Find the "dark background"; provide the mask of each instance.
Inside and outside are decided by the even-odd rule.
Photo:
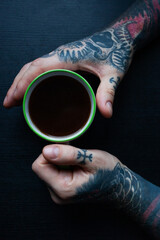
[[[82,38],[104,28],[122,13],[134,0],[128,0],[89,0],[33,0],[24,1],[20,0],[1,0],[0,5],[0,129],[0,235],[0,240],[29,240],[88,239],[101,239],[113,240],[124,239],[129,240],[150,239],[134,222],[104,204],[98,205],[59,206],[53,203],[45,186],[31,170],[31,164],[41,152],[42,147],[49,143],[40,139],[29,129],[24,120],[21,106],[6,111],[2,106],[3,99],[15,76],[24,64],[36,58],[49,52],[62,44]],[[160,139],[160,103],[159,99],[160,93],[160,41],[156,39],[146,47],[137,53],[129,71],[117,90],[113,117],[109,120],[103,118],[98,111],[92,127],[80,138],[71,144],[78,147],[103,149],[115,155],[125,164],[134,171],[155,184],[160,185],[159,171],[160,167],[159,159],[160,153],[159,143]],[[87,77],[95,90],[99,81],[96,77]]]

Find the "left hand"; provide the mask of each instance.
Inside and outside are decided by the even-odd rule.
[[[120,81],[124,76],[130,65],[132,60],[134,49],[133,51],[132,41],[128,32],[125,26],[121,26],[117,28],[119,29],[110,28],[98,33],[93,34],[93,35],[77,41],[63,45],[48,54],[41,57],[35,60],[24,65],[14,80],[13,84],[8,91],[3,104],[5,107],[9,108],[20,104],[27,88],[31,81],[40,74],[46,71],[53,69],[68,69],[74,71],[80,70],[90,72],[99,77],[100,81],[97,91],[96,96],[96,100],[97,106],[104,117],[109,118],[112,116],[113,112],[113,107],[112,109],[116,89]],[[122,34],[125,30],[125,36]]]
[[[116,178],[114,169],[116,169],[116,165],[121,164],[117,158],[106,152],[98,150],[86,150],[78,149],[74,147],[67,145],[59,145],[55,144],[53,145],[49,145],[44,148],[42,153],[35,161],[32,166],[33,171],[47,184],[52,200],[56,203],[61,204],[73,202],[82,201],[94,200],[94,201],[106,198],[106,193],[112,194],[112,188],[114,188],[113,181]],[[69,168],[63,167],[68,165]]]

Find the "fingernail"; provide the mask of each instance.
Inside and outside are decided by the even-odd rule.
[[[112,103],[111,102],[107,102],[106,105],[110,113],[112,114]]]
[[[7,98],[9,97],[6,96],[3,102],[3,104],[4,106],[7,102]]]
[[[43,151],[44,155],[48,158],[52,160],[56,159],[59,153],[59,148],[57,147],[53,147],[47,146],[49,147],[45,147]]]

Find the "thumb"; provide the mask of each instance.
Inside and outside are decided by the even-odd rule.
[[[100,168],[113,169],[117,160],[115,157],[108,153],[100,150],[88,150],[76,148],[72,146],[69,145],[55,144],[54,144],[44,147],[42,153],[44,158],[49,162],[56,165],[72,165],[79,166],[84,168],[91,172],[93,172],[98,169]]]
[[[115,74],[111,74],[105,75],[102,79],[101,77],[101,82],[97,90],[96,98],[97,104],[98,107],[100,111],[104,117],[109,118],[112,116],[113,112],[113,104],[115,93],[115,92],[122,77],[120,74],[114,73]]]
[[[80,149],[67,145],[59,145],[55,144],[53,145],[49,145],[45,147],[44,148],[42,152],[43,155],[45,159],[54,164],[59,165],[86,165],[88,168],[89,166],[91,167],[94,165],[93,158],[95,159],[94,149],[93,151],[88,150]]]

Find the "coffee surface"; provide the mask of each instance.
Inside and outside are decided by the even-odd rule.
[[[41,132],[50,136],[66,136],[71,134],[75,132],[83,127],[87,121],[89,117],[91,109],[91,104],[89,95],[84,86],[76,80],[70,77],[66,76],[53,76],[46,79],[39,83],[35,88],[31,94],[29,102],[29,113],[32,121],[37,127]]]

